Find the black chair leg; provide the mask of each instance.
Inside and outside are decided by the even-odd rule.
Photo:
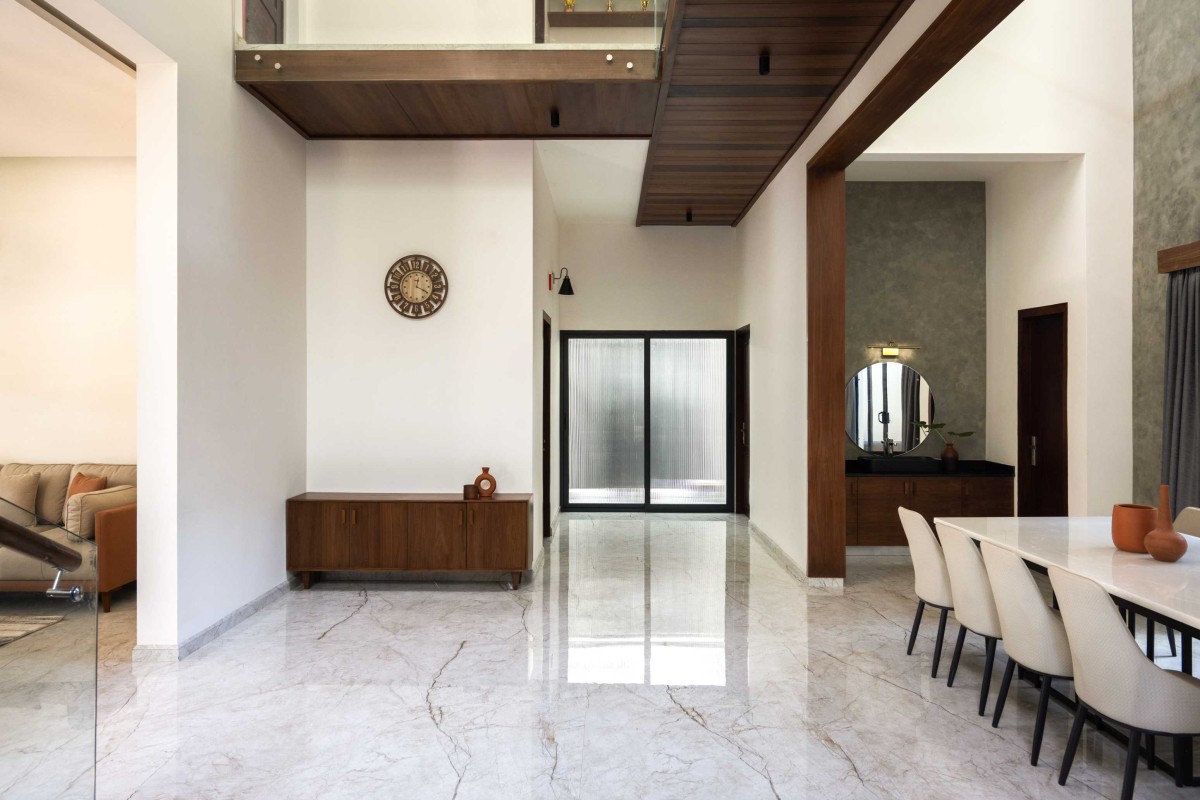
[[[907,654],[911,655],[913,651],[915,641],[926,603],[922,600],[919,600],[911,632],[909,638],[907,648]]]
[[[1062,761],[1058,781],[1059,785],[1065,785],[1076,753],[1086,719],[1086,710],[1082,703],[1077,703],[1075,716]]]
[[[953,654],[947,683],[948,687],[952,687],[958,668],[967,630],[965,627],[960,626],[960,630],[956,642]]]
[[[1147,766],[1150,771],[1155,770],[1155,757],[1156,747],[1155,738],[1153,735],[1147,734],[1145,738],[1145,746]]]
[[[948,613],[948,609],[943,608],[940,613],[938,630],[936,638],[935,649],[931,673],[931,678],[936,678],[941,656]]]
[[[1149,659],[1154,660],[1155,654],[1155,622],[1151,619],[1147,618],[1146,637],[1146,654]]]
[[[990,688],[991,678],[997,640],[992,637],[985,637],[985,659],[983,676],[980,694],[979,708],[978,712],[980,716],[984,716],[986,712],[986,703]]]
[[[1131,729],[1124,773],[1121,800],[1132,800],[1136,778],[1137,767],[1140,760],[1139,755],[1141,732],[1137,730]]]
[[[1043,676],[1036,717],[1031,756],[1031,764],[1037,767],[1050,697],[1052,678],[1046,675]]]
[[[1006,667],[993,716],[992,727],[997,728],[1005,705],[1007,696],[1017,663],[1010,657]]]
[[[1187,741],[1187,737],[1177,736],[1173,738],[1173,759],[1175,783],[1176,787],[1184,787],[1183,779],[1184,771],[1183,766],[1190,756],[1185,745]]]

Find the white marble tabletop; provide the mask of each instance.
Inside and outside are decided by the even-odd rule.
[[[1189,549],[1179,562],[1171,563],[1157,562],[1148,555],[1123,552],[1114,547],[1111,537],[1111,519],[1107,517],[1063,517],[1057,518],[1004,517],[1000,518],[936,518],[936,525],[954,527],[979,541],[988,541],[1018,553],[1029,562],[1047,567],[1055,566],[1089,578],[1102,585],[1111,595],[1131,602],[1200,630],[1200,539],[1188,535]]]

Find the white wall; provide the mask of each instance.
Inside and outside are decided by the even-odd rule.
[[[562,224],[559,235],[559,266],[568,268],[576,295],[559,299],[564,330],[732,330],[737,320],[738,267],[734,249],[735,234],[731,228],[694,227],[687,228],[577,222]]]
[[[138,102],[137,209],[138,297],[139,645],[176,646],[285,580],[284,500],[304,488],[305,354],[304,319],[304,149],[302,139],[233,81],[230,70],[235,3],[146,3],[139,0],[55,0],[55,6],[137,63]]]
[[[558,433],[559,398],[559,351],[560,307],[559,296],[549,288],[547,275],[556,270],[558,264],[559,222],[539,150],[535,147],[533,163],[533,264],[532,272],[533,312],[533,405],[533,422],[534,504],[531,553],[535,559],[541,544],[543,531],[541,495],[543,484],[542,455],[542,416],[543,406],[542,387],[543,369],[548,365],[550,372],[550,503],[551,525],[555,521],[559,508],[559,461],[560,445]],[[549,365],[543,364],[543,314],[551,319],[551,356]]]
[[[1088,514],[1088,431],[1074,421],[1087,419],[1086,363],[1070,355],[1087,351],[1087,333],[1083,319],[1076,319],[1076,314],[1087,307],[1086,204],[1082,158],[1064,162],[1018,164],[1007,167],[987,182],[987,378],[988,460],[1017,465],[1018,448],[1016,379],[1018,310],[1066,302],[1068,306],[1068,460],[1068,511],[1073,514]]]
[[[916,0],[853,80],[788,164],[783,168],[736,230],[736,260],[741,266],[736,326],[751,324],[750,360],[751,520],[803,569],[807,569],[807,458],[806,163],[946,6],[948,0]]]
[[[1106,514],[1114,502],[1128,501],[1132,490],[1132,311],[1133,116],[1132,105],[1132,6],[1128,0],[1027,0],[869,149],[869,154],[945,154],[952,160],[964,154],[1078,153],[1084,155],[1071,191],[1065,192],[1062,168],[1033,166],[1016,171],[1007,180],[989,184],[989,225],[1010,217],[992,218],[993,197],[1013,198],[1014,185],[1025,191],[1025,203],[1038,204],[1047,215],[1055,211],[1038,192],[1072,205],[1051,219],[1075,213],[1074,203],[1082,204],[1073,251],[1059,259],[1039,258],[1046,269],[1036,273],[1041,292],[1012,278],[1013,254],[989,245],[989,291],[1003,291],[1007,302],[1024,302],[1062,281],[1075,281],[1070,308],[1071,417],[1070,510],[1072,514]],[[1004,331],[989,331],[989,452],[1015,451],[1015,441],[1001,442],[991,431],[1008,429],[1015,438],[1015,307],[995,307],[989,299],[989,326],[1004,324]],[[1047,237],[1047,251],[1060,252],[1049,223],[1025,211],[1019,218],[1026,227],[1008,237],[1034,257],[1039,237]]]
[[[308,146],[307,288],[308,292],[308,489],[332,491],[458,491],[486,466],[491,467],[501,493],[533,491],[531,388],[534,384],[531,267],[533,256],[533,148],[530,142],[446,142],[311,142]],[[401,317],[385,302],[383,278],[394,261],[410,253],[428,254],[446,270],[449,286],[447,301],[437,314],[419,321]]]
[[[5,334],[0,339],[0,462],[63,463],[135,463],[136,456],[135,164],[133,158],[0,158],[0,294],[0,316]]]
[[[299,7],[299,42],[304,43],[336,44],[505,44],[534,42],[533,4],[528,0],[488,0],[484,2],[431,2],[427,0],[297,0]]]

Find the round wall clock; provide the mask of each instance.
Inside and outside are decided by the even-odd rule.
[[[424,255],[414,254],[403,257],[390,267],[385,278],[385,294],[389,303],[398,314],[411,319],[422,319],[433,315],[444,305],[448,292],[448,280],[445,272],[437,262]]]

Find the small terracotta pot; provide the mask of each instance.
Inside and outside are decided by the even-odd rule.
[[[1146,536],[1145,545],[1148,552],[1156,560],[1166,562],[1176,562],[1187,552],[1188,544],[1186,538],[1175,530],[1169,502],[1170,493],[1169,486],[1164,484],[1160,488],[1160,500],[1157,527]]]
[[[474,484],[478,490],[480,499],[490,498],[496,490],[496,480],[490,473],[490,467],[482,467],[482,473],[475,479]]]
[[[959,465],[959,455],[955,448],[953,443],[948,442],[941,456],[945,472],[957,472]]]
[[[1137,504],[1117,504],[1113,506],[1112,521],[1112,542],[1117,549],[1127,552],[1143,554],[1147,553],[1144,541],[1146,536],[1157,525],[1157,510],[1154,506]]]

